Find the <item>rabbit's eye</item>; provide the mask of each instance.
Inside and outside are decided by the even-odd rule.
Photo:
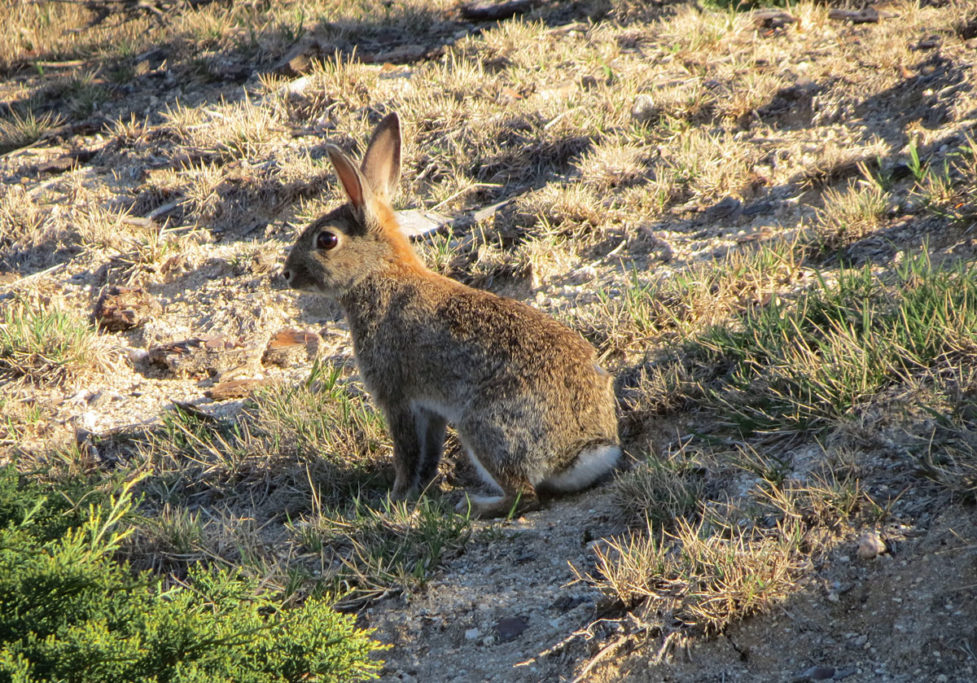
[[[319,233],[316,239],[316,248],[323,250],[329,250],[337,246],[339,239],[334,233],[327,231]]]

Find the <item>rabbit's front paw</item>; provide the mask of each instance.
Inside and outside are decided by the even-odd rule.
[[[404,500],[410,497],[412,489],[406,478],[402,478],[398,475],[395,479],[395,482],[390,492],[390,499],[395,502]]]

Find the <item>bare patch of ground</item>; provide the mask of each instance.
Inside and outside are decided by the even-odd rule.
[[[40,479],[149,473],[142,485],[144,519],[127,554],[138,565],[178,578],[196,561],[234,565],[296,601],[318,591],[353,591],[344,602],[386,644],[384,680],[972,680],[977,666],[977,574],[974,303],[967,287],[977,252],[975,10],[968,2],[889,3],[863,24],[814,2],[765,13],[679,3],[612,1],[531,3],[527,13],[494,24],[466,20],[455,1],[400,3],[201,3],[160,18],[137,11],[106,18],[73,3],[16,3],[0,10],[9,31],[0,40],[0,459]],[[355,152],[378,119],[393,109],[405,123],[404,178],[396,209],[436,210],[449,224],[413,242],[430,267],[463,281],[528,301],[584,334],[615,373],[630,471],[594,489],[508,522],[468,522],[449,513],[469,475],[451,456],[435,491],[415,507],[383,507],[391,470],[386,432],[357,379],[345,324],[336,305],[287,292],[277,272],[298,230],[341,198],[324,155],[327,142]],[[153,302],[132,329],[99,328],[91,315],[112,287],[139,287]],[[279,358],[265,351],[284,331],[302,347]],[[885,544],[881,555],[858,556],[864,534]],[[243,395],[224,401],[207,397],[228,385]]]

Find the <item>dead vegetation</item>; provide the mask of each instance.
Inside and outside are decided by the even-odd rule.
[[[449,216],[449,226],[415,240],[431,267],[464,281],[528,300],[586,335],[618,378],[623,437],[635,463],[610,486],[621,511],[619,534],[596,540],[594,562],[577,574],[632,617],[622,644],[652,643],[657,656],[786,602],[842,542],[919,514],[913,496],[945,510],[977,493],[975,223],[977,204],[972,9],[965,3],[893,3],[889,15],[865,24],[833,19],[828,5],[802,2],[775,18],[714,3],[536,2],[523,16],[488,25],[465,21],[455,2],[337,3],[324,1],[192,3],[168,11],[101,16],[77,3],[4,3],[0,44],[0,414],[0,459],[43,478],[146,470],[140,525],[125,551],[136,564],[179,577],[195,561],[235,566],[293,597],[345,589],[344,608],[359,608],[394,593],[418,591],[446,557],[494,538],[449,511],[463,470],[448,462],[437,488],[411,506],[387,503],[389,439],[350,365],[350,351],[336,308],[283,293],[274,274],[297,229],[341,198],[324,157],[326,141],[352,150],[385,112],[397,110],[406,125],[404,179],[396,208],[426,208]],[[146,367],[151,346],[222,334],[248,358],[188,381]],[[160,301],[160,311],[130,331],[97,331],[87,316],[106,287],[139,285]],[[266,340],[295,323],[317,340],[318,357],[278,365],[261,362]],[[264,387],[247,399],[217,405],[202,396],[218,382],[244,378]]]

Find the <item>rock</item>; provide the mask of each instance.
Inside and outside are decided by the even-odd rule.
[[[861,10],[833,9],[828,12],[829,19],[844,21],[849,21],[854,24],[869,23],[877,23],[882,15],[873,7],[868,7]]]
[[[36,169],[38,174],[59,174],[73,169],[91,160],[99,150],[76,150],[71,152],[67,153],[41,164]]]
[[[511,0],[507,2],[494,2],[490,1],[471,2],[461,6],[459,11],[463,19],[474,21],[496,21],[508,18],[528,10],[535,4],[537,0]]]
[[[774,8],[756,10],[752,15],[753,23],[756,28],[770,30],[774,31],[799,21],[796,17],[783,10]]]
[[[650,122],[659,119],[660,113],[651,96],[647,94],[640,94],[636,96],[632,109],[632,116],[636,121],[644,123]]]
[[[261,359],[262,364],[286,367],[302,363],[315,357],[320,345],[320,337],[314,333],[293,328],[284,328],[278,332],[270,339]]]
[[[338,46],[311,34],[302,38],[273,68],[274,72],[292,76],[301,76],[310,70],[313,60],[323,58],[336,50]]]
[[[884,542],[877,532],[871,531],[861,535],[858,542],[857,554],[860,559],[865,560],[872,559],[886,552],[887,548]]]
[[[280,88],[280,92],[285,95],[291,97],[302,97],[311,83],[311,80],[309,76],[302,76],[290,81]]]
[[[215,401],[221,401],[235,399],[245,398],[251,395],[255,390],[269,385],[272,380],[264,379],[240,379],[220,382],[216,384],[204,392],[205,396]]]
[[[481,635],[481,631],[477,628],[473,628],[465,630],[464,636],[467,641],[473,641],[477,640]]]
[[[97,302],[93,314],[94,320],[98,327],[110,331],[124,331],[138,326],[161,312],[162,308],[156,299],[141,288],[133,288],[114,286],[106,290]]]
[[[146,363],[175,377],[188,378],[213,377],[246,364],[251,349],[244,347],[240,342],[221,336],[207,336],[162,344],[150,348],[146,357]]]
[[[813,666],[795,675],[793,679],[794,683],[804,683],[808,681],[816,681],[832,679],[835,675],[835,671],[834,667],[818,666]]]
[[[280,68],[283,72],[297,74],[302,74],[308,71],[311,67],[311,60],[308,52],[299,52],[286,60]]]
[[[506,617],[499,620],[495,626],[495,633],[499,642],[505,642],[513,640],[520,636],[526,630],[529,621],[528,617],[522,616]]]

